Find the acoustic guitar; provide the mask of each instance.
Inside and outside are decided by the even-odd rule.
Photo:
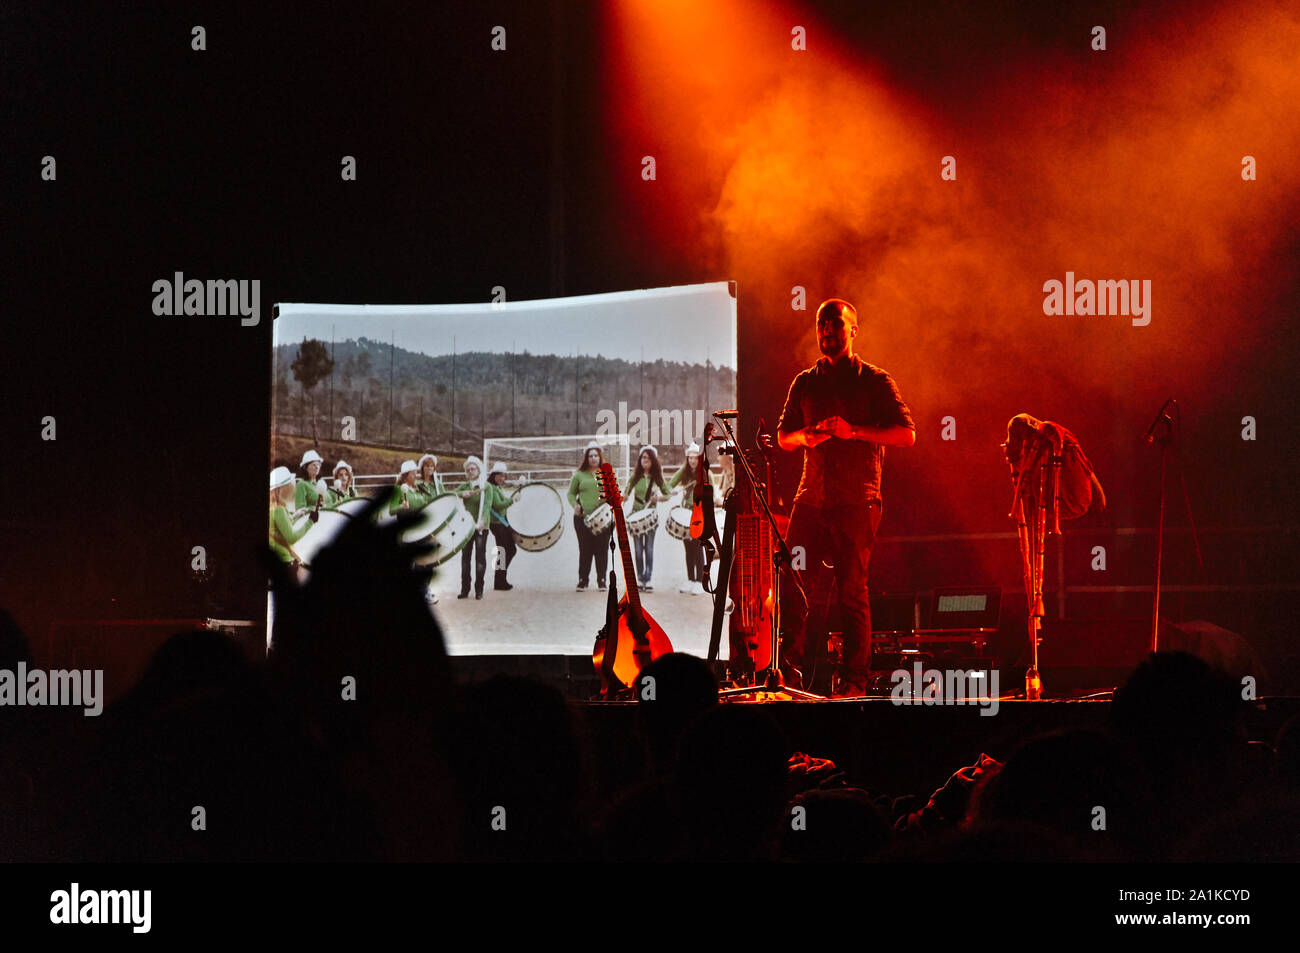
[[[631,691],[642,668],[655,658],[673,651],[669,638],[661,627],[641,606],[622,505],[623,501],[612,465],[604,463],[597,473],[603,497],[613,511],[626,586],[612,630],[609,622],[598,632],[593,653],[593,663],[602,681],[601,698],[609,699]]]

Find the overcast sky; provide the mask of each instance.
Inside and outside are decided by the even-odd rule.
[[[395,339],[396,346],[433,356],[444,355],[455,351],[520,352],[566,355],[577,353],[629,360],[659,360],[703,363],[707,355],[712,364],[736,368],[735,302],[725,281],[713,283],[607,294],[506,303],[495,308],[489,304],[410,306],[301,304],[282,304],[275,325],[275,344],[299,341],[305,336],[326,341],[365,337],[385,342]]]

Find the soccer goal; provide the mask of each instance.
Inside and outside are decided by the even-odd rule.
[[[593,441],[601,446],[606,460],[612,464],[621,486],[630,478],[631,459],[629,438],[627,434],[579,435],[509,438],[485,438],[483,449],[483,459],[487,472],[497,462],[506,464],[508,481],[512,484],[539,482],[547,483],[565,492],[573,474],[581,465],[587,445]]]

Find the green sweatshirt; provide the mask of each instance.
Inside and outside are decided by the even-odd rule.
[[[639,511],[647,507],[651,491],[651,478],[647,475],[643,475],[625,490],[625,497],[633,499],[632,513]],[[671,493],[661,480],[655,488],[666,499]]]
[[[359,498],[359,495],[354,485],[350,485],[345,493],[341,493],[332,487],[328,488],[328,495],[324,505],[332,507],[351,499]]]
[[[503,525],[508,527],[510,525],[506,516],[506,510],[516,501],[507,495],[504,489],[494,484],[489,483],[486,489],[491,495],[489,499],[489,505],[491,509],[491,523]]]
[[[295,488],[295,509],[307,509],[314,508],[320,496],[319,492],[314,482],[298,478]]]
[[[404,498],[409,500],[409,508],[406,512],[416,512],[431,503],[431,498],[426,496],[417,489],[410,489],[404,494],[402,488],[404,484],[397,484],[392,492],[387,512],[391,515],[395,515],[402,511],[402,503]]]
[[[668,486],[670,490],[679,486],[683,489],[683,500],[682,505],[691,506],[694,501],[694,492],[697,481],[697,467],[693,468],[684,464],[671,479]],[[711,472],[707,471],[710,482],[716,490],[716,482],[714,476]]]
[[[599,482],[594,471],[577,470],[573,475],[567,495],[568,500],[571,507],[576,503],[580,503],[584,515],[591,515],[604,501]]]
[[[292,563],[295,558],[290,547],[305,535],[312,525],[309,518],[305,516],[300,518],[297,524],[292,524],[285,506],[278,505],[270,508],[269,521],[269,536],[270,548],[282,562]]]
[[[436,497],[443,495],[446,491],[444,487],[441,475],[436,472],[433,475],[432,483],[427,483],[423,481],[418,481],[415,488],[431,500]]]

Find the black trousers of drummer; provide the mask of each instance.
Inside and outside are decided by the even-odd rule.
[[[612,526],[595,535],[585,524],[583,517],[575,514],[573,520],[579,546],[579,584],[585,588],[588,584],[593,556],[595,560],[598,586],[603,588],[607,582],[608,547],[613,530]]]
[[[705,582],[707,578],[706,573],[703,542],[689,537],[684,543],[687,575],[688,581],[694,581]]]
[[[461,552],[462,573],[461,596],[467,596],[470,590],[470,565],[473,558],[475,568],[474,587],[476,596],[481,596],[483,592],[486,567],[486,548],[488,533],[484,530],[474,532],[470,540]]]
[[[498,522],[493,522],[489,528],[496,544],[496,549],[494,555],[494,589],[502,590],[512,588],[508,582],[507,571],[517,552],[517,547],[513,534],[508,526]]]

